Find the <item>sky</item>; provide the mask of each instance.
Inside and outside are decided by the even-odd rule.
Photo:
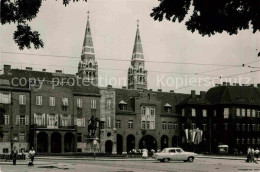
[[[92,31],[92,35],[97,61],[99,68],[99,77],[107,79],[100,82],[100,86],[105,86],[110,83],[115,87],[127,86],[127,82],[118,82],[127,79],[127,70],[130,65],[138,18],[145,61],[158,61],[164,63],[158,63],[146,62],[145,65],[148,72],[148,89],[156,90],[161,88],[164,91],[174,90],[181,93],[190,93],[190,90],[202,91],[206,91],[216,83],[222,83],[224,80],[215,79],[210,85],[204,82],[216,78],[236,75],[229,81],[250,84],[255,84],[260,83],[260,72],[245,74],[241,75],[242,81],[238,81],[239,74],[253,71],[249,68],[235,67],[204,73],[204,75],[196,75],[196,73],[227,67],[225,66],[213,66],[209,64],[232,65],[240,65],[260,59],[257,55],[260,49],[260,36],[259,32],[253,34],[252,29],[241,31],[236,35],[231,36],[225,33],[214,35],[210,37],[200,35],[196,32],[193,33],[187,30],[184,23],[175,23],[165,20],[161,22],[155,21],[150,16],[153,7],[158,6],[159,2],[155,0],[88,0],[88,3],[82,1],[75,3],[70,3],[66,8],[61,1],[44,1],[36,18],[32,20],[29,24],[33,29],[39,31],[45,45],[44,48],[38,50],[32,49],[24,49],[21,52],[13,40],[13,33],[16,28],[15,24],[6,25],[2,26],[0,39],[1,43],[0,69],[6,64],[11,64],[13,68],[23,69],[27,66],[33,67],[34,70],[39,70],[46,69],[50,72],[57,70],[61,70],[65,73],[73,74],[77,73],[77,68],[80,58],[87,19],[87,11],[90,11],[90,23]],[[171,62],[208,64],[209,65],[179,64],[169,63]],[[260,67],[260,61],[249,65]],[[103,59],[118,59],[126,61],[112,61]],[[24,55],[29,54],[52,55],[50,56]],[[74,58],[56,57],[58,56],[69,56]],[[21,54],[11,54],[13,53],[23,53]]]

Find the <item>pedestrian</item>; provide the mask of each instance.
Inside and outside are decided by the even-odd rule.
[[[251,149],[252,148],[248,147],[247,152],[247,157],[246,162],[250,162],[250,157]]]
[[[29,162],[28,166],[33,166],[33,164],[35,153],[33,146],[29,152]]]
[[[254,149],[252,147],[250,154],[250,161],[251,163],[254,162]]]
[[[16,148],[16,146],[14,146],[14,148],[12,152],[13,165],[16,165],[17,156],[18,152]]]
[[[22,157],[23,160],[25,160],[25,158],[24,149],[21,149]]]
[[[255,153],[256,163],[259,157],[259,152],[260,152],[258,148],[256,148]]]

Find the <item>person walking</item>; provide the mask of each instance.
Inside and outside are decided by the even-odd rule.
[[[250,157],[251,149],[252,148],[248,147],[247,152],[247,157],[246,162],[250,162]]]
[[[260,152],[258,148],[256,148],[255,153],[256,163],[258,159],[259,158],[259,154]]]
[[[254,162],[254,149],[252,147],[250,154],[250,161],[251,163]]]
[[[17,156],[18,152],[16,148],[16,146],[14,146],[14,148],[12,152],[13,165],[16,165]]]
[[[33,164],[33,163],[35,155],[35,151],[33,147],[32,147],[30,151],[29,150],[29,155],[30,161],[28,165],[34,165]],[[31,161],[31,164],[30,163]]]

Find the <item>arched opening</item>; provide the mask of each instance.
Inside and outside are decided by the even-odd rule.
[[[135,137],[131,134],[127,136],[127,151],[128,153],[134,149],[135,149]]]
[[[123,137],[119,134],[117,134],[117,154],[122,154],[123,150]]]
[[[140,73],[144,72],[142,70],[142,68],[139,69]]]
[[[172,139],[172,146],[174,147],[178,147],[178,136],[173,136]]]
[[[44,132],[41,132],[37,134],[37,152],[41,153],[45,153],[48,152],[48,134]]]
[[[57,132],[53,132],[55,133],[52,133],[51,138],[51,153],[61,153],[61,143],[62,139],[61,138],[61,134]]]
[[[157,142],[155,138],[153,136],[149,135],[145,135],[140,139],[139,144],[139,149],[148,149],[146,150],[151,151],[152,149],[156,151],[157,149]]]
[[[111,140],[107,140],[105,143],[105,152],[111,154],[112,152],[113,142]]]
[[[161,150],[163,150],[163,149],[168,147],[168,136],[165,135],[161,137]]]
[[[72,152],[76,151],[74,149],[75,145],[74,147],[75,143],[75,139],[74,134],[73,134],[69,132],[70,133],[66,133],[64,136],[64,152]]]
[[[92,68],[92,63],[89,63],[88,67],[89,65],[89,68]]]

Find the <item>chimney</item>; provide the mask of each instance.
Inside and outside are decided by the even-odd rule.
[[[4,74],[6,74],[10,69],[11,71],[11,65],[4,65]]]
[[[56,73],[62,73],[62,70],[56,70]]]
[[[200,97],[203,99],[207,98],[206,97],[206,92],[204,91],[200,91]]]
[[[257,84],[257,87],[260,88],[260,84]]]
[[[107,88],[112,88],[112,85],[108,85]]]
[[[245,84],[242,84],[242,86],[245,86]]]
[[[46,69],[42,69],[43,72],[46,72]]]
[[[194,98],[196,97],[196,91],[195,90],[191,90],[191,97]]]
[[[162,92],[162,89],[158,89],[158,92]]]
[[[127,87],[126,86],[122,86],[122,89],[126,89]]]
[[[149,89],[149,91],[154,91],[151,89]]]
[[[227,86],[227,82],[223,82],[223,86]]]
[[[171,93],[174,93],[174,90],[170,90]]]
[[[221,84],[215,84],[215,87],[219,86]]]
[[[31,67],[26,67],[27,72],[28,71],[32,71],[34,69]]]

